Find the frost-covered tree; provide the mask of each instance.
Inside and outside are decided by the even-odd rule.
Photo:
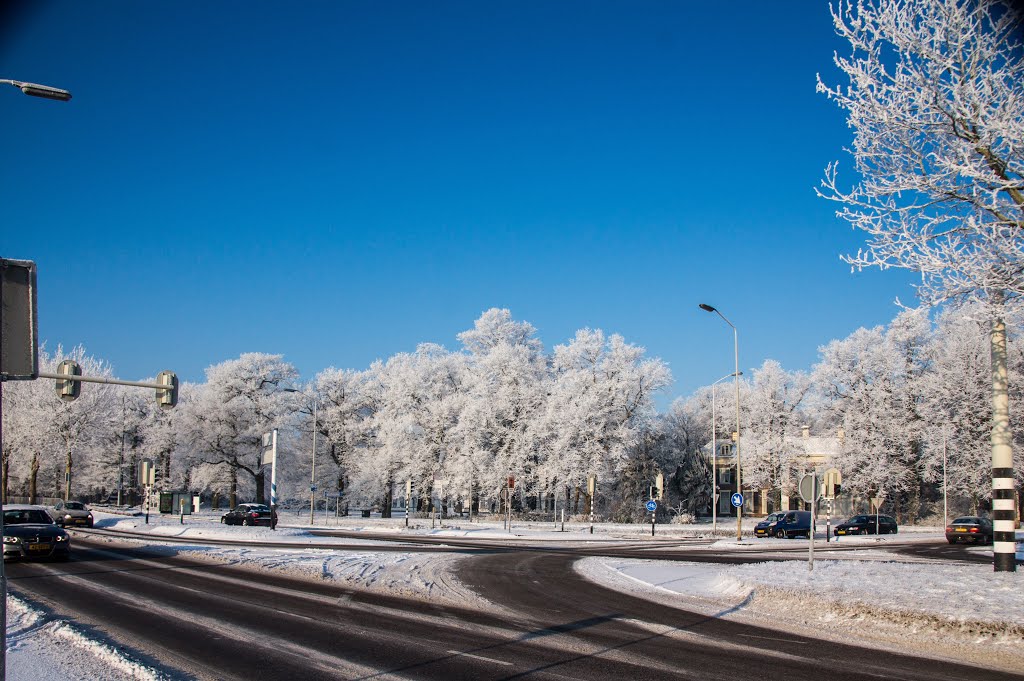
[[[1013,570],[1013,498],[1005,489],[1013,486],[1005,320],[1009,310],[1019,306],[1024,287],[1024,48],[1020,39],[1021,17],[1013,7],[996,0],[875,0],[842,4],[833,13],[836,32],[850,43],[851,53],[834,60],[849,82],[832,87],[819,76],[817,88],[845,110],[854,136],[851,151],[859,180],[849,188],[840,187],[835,164],[826,171],[822,195],[841,204],[839,215],[868,236],[867,248],[846,259],[855,267],[905,268],[921,274],[918,296],[927,305],[948,301],[976,300],[988,305],[992,366],[992,460],[997,532],[996,570]]]
[[[63,401],[55,395],[41,402],[42,420],[37,424],[44,432],[51,445],[49,461],[43,460],[44,468],[48,462],[54,484],[53,495],[71,499],[73,489],[84,493],[82,488],[95,481],[85,477],[83,485],[78,485],[75,475],[78,470],[87,470],[86,464],[100,440],[100,433],[107,429],[114,416],[116,393],[112,385],[88,383],[84,385],[78,398],[72,401]],[[46,367],[46,371],[55,372],[60,361],[71,360],[78,363],[84,376],[99,378],[112,376],[111,367],[105,362],[90,355],[80,346],[67,353],[59,346],[51,357],[40,350],[40,367]]]
[[[984,330],[988,323],[986,312],[975,305],[945,310],[938,318],[936,327],[926,347],[930,370],[921,378],[922,408],[927,425],[924,435],[928,444],[924,475],[926,482],[939,484],[946,472],[946,484],[951,496],[969,499],[971,512],[979,513],[979,505],[991,495],[991,403],[988,397],[991,389],[989,348],[986,342]],[[945,472],[943,470],[943,448],[946,452]]]
[[[920,311],[907,311],[898,316],[888,328],[859,329],[845,339],[833,341],[821,349],[821,362],[815,367],[813,381],[824,397],[825,422],[843,427],[846,441],[841,466],[844,478],[843,490],[863,498],[881,496],[896,503],[898,511],[912,516],[917,513],[922,479],[922,434],[924,426],[920,413],[921,377],[926,368],[927,358],[923,350],[929,331],[927,316]]]
[[[227,471],[226,484],[231,506],[235,506],[240,490],[253,494],[256,499],[263,499],[263,480],[261,464],[262,435],[273,428],[286,426],[297,410],[293,394],[285,390],[297,377],[296,369],[281,356],[262,353],[246,353],[237,358],[209,367],[206,371],[207,382],[187,404],[183,405],[182,426],[190,447],[194,465],[208,464],[223,466]]]
[[[810,385],[808,377],[801,372],[786,372],[776,360],[766,360],[762,366],[754,371],[742,406],[746,414],[743,435],[743,479],[750,489],[768,491],[790,495],[794,493],[795,478],[788,474],[794,468],[796,452],[788,445],[788,439],[797,434],[802,423],[802,417],[799,411]]]
[[[466,403],[460,417],[460,451],[472,459],[472,465],[480,477],[480,489],[497,497],[509,474],[516,478],[520,490],[530,495],[538,493],[537,467],[539,455],[529,429],[543,402],[546,362],[540,341],[535,337],[536,330],[530,323],[514,321],[508,309],[489,309],[474,324],[474,328],[458,334],[458,338],[470,355],[470,365],[465,385]]]
[[[334,465],[332,487],[339,493],[345,492],[350,472],[360,464],[359,452],[366,454],[373,439],[373,418],[379,406],[379,376],[383,365],[376,361],[367,371],[330,368],[318,373],[311,387],[312,397],[318,403],[317,421],[318,435],[322,437],[330,459]],[[320,475],[326,475],[322,467]]]
[[[381,391],[374,419],[374,455],[359,463],[361,478],[381,492],[377,497],[385,514],[390,513],[393,484],[400,481],[412,480],[422,502],[428,502],[437,480],[446,495],[453,486],[458,461],[449,459],[460,411],[465,373],[465,356],[451,354],[437,344],[421,344],[414,353],[401,353],[389,359],[380,372]]]
[[[662,361],[645,357],[645,349],[628,343],[619,334],[606,337],[601,330],[582,329],[570,343],[555,347],[552,365],[554,377],[549,386],[542,425],[547,456],[540,470],[543,477],[582,492],[588,476],[595,475],[601,480],[617,480],[624,488],[618,491],[628,504],[636,501],[632,497],[646,496],[647,488],[658,472],[657,462],[647,447],[643,456],[639,448],[652,428],[653,396],[671,382],[671,373]]]

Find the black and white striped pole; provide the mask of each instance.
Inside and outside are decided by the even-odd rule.
[[[991,438],[992,448],[992,499],[994,572],[1012,572],[1016,571],[1015,548],[1016,514],[1016,493],[1013,467],[1012,446],[1012,433],[1010,428],[1009,413],[1006,333],[1005,322],[1001,317],[994,319],[991,334],[991,355],[993,398],[993,417]]]

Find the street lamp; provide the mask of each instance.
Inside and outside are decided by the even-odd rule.
[[[8,79],[0,79],[0,84],[8,84],[18,88],[26,95],[60,101],[68,101],[73,97],[69,91],[44,85],[37,84]]]
[[[717,517],[718,489],[717,476],[717,440],[716,417],[716,387],[719,382],[738,375],[743,375],[739,372],[726,375],[712,383],[712,418],[713,440],[712,455],[713,453],[712,482],[712,504],[713,526],[713,535],[717,530]]]
[[[736,327],[717,309],[709,305],[702,303],[698,306],[704,311],[716,313],[733,329],[734,339],[735,373],[736,425],[736,491],[742,495],[741,461],[740,409],[739,392],[739,378],[740,374],[738,358],[738,335]],[[742,502],[737,508],[737,541],[742,542]]]

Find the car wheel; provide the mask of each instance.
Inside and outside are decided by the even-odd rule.
[[[957,539],[955,538],[950,538],[947,540],[950,545],[954,545],[957,543]]]
[[[775,536],[777,538],[783,539],[787,538],[787,536],[785,530],[780,529],[776,531]]]
[[[242,524],[244,526],[250,526],[251,524],[250,520],[247,518],[245,519],[243,519]]]

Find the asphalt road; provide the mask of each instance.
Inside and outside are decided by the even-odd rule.
[[[175,555],[173,548],[155,552],[105,542],[81,532],[76,533],[74,559],[66,563],[11,563],[6,567],[10,590],[69,619],[87,631],[105,637],[175,679],[259,680],[352,679],[581,679],[775,679],[800,680],[881,678],[932,681],[979,678],[978,668],[831,643],[679,610],[604,588],[577,576],[570,567],[580,554],[611,553],[611,547],[590,546],[584,550],[522,546],[499,547],[479,541],[441,548],[423,544],[419,549],[456,551],[465,555],[458,569],[461,580],[498,607],[488,608],[456,607],[346,589],[333,585],[203,563]],[[653,557],[650,544],[614,547],[615,554]],[[666,542],[657,553],[682,555],[688,549]],[[1016,675],[985,671],[985,679],[1024,679]]]

